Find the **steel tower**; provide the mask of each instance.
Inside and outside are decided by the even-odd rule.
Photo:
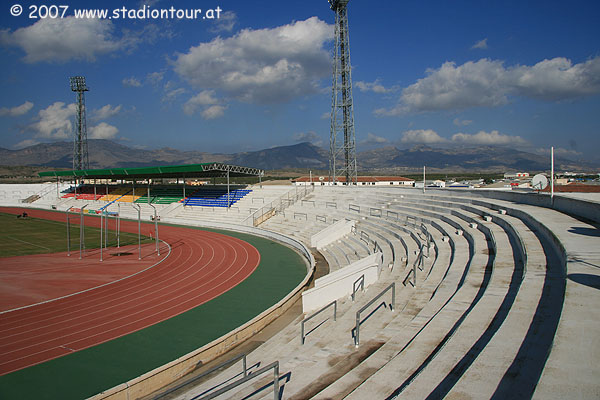
[[[333,60],[332,105],[331,115],[329,172],[331,182],[337,182],[342,175],[346,178],[346,184],[357,184],[357,170],[352,88],[351,69],[349,46],[349,34],[347,12],[347,5],[349,0],[327,0],[336,15],[335,26],[335,42]],[[343,143],[337,140],[343,133]]]
[[[70,86],[72,91],[77,93],[77,100],[76,123],[74,138],[73,165],[73,170],[89,169],[89,162],[87,136],[86,117],[86,113],[84,92],[90,89],[86,86],[85,77],[81,76],[70,77]]]

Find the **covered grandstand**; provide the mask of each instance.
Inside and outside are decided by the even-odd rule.
[[[38,176],[57,178],[57,197],[94,201],[139,203],[156,204],[170,204],[176,202],[191,206],[230,207],[250,192],[242,188],[236,187],[232,190],[229,178],[240,177],[258,177],[260,181],[264,175],[263,170],[220,163],[203,163],[199,164],[130,168],[90,169],[82,170],[53,171],[41,172]],[[207,179],[226,178],[226,185],[205,187],[187,185],[185,180],[194,178]],[[58,189],[60,180],[65,181],[73,181],[74,185],[65,191],[61,196]],[[171,181],[175,179],[175,184],[164,184],[165,179]]]

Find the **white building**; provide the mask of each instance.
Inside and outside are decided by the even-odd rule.
[[[357,186],[414,186],[415,182],[413,179],[397,176],[359,176],[357,179]],[[291,181],[294,184],[300,186],[304,185],[327,186],[332,184],[328,176],[304,176]],[[346,185],[346,181],[345,177],[338,177],[337,180],[336,185]]]

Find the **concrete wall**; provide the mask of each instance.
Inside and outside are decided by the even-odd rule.
[[[319,309],[332,301],[352,294],[353,290],[353,285],[360,277],[364,275],[364,288],[377,281],[382,267],[382,253],[377,252],[330,274],[316,280],[314,288],[302,292],[303,312],[306,313],[311,312]]]
[[[317,233],[311,237],[311,247],[316,247],[317,249],[321,249],[329,244],[350,233],[355,225],[357,221],[347,220],[340,220]]]

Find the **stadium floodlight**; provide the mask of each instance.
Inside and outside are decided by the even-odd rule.
[[[70,77],[70,82],[71,90],[75,92],[80,92],[89,91],[89,88],[87,88],[86,83],[85,77],[81,76]]]
[[[70,78],[70,87],[73,92],[76,92],[77,103],[76,122],[74,136],[73,167],[73,170],[78,170],[89,169],[89,161],[87,137],[86,114],[84,91],[85,92],[90,90],[86,85],[85,77],[81,76],[75,76]]]
[[[347,12],[348,0],[328,0],[331,8],[336,13],[335,28],[335,39],[333,61],[332,103],[331,116],[330,139],[329,174],[331,184],[336,184],[340,176],[345,176],[346,185],[357,184],[357,168],[352,88],[351,69],[349,46],[349,34]],[[338,135],[343,137],[343,142],[337,140]]]

